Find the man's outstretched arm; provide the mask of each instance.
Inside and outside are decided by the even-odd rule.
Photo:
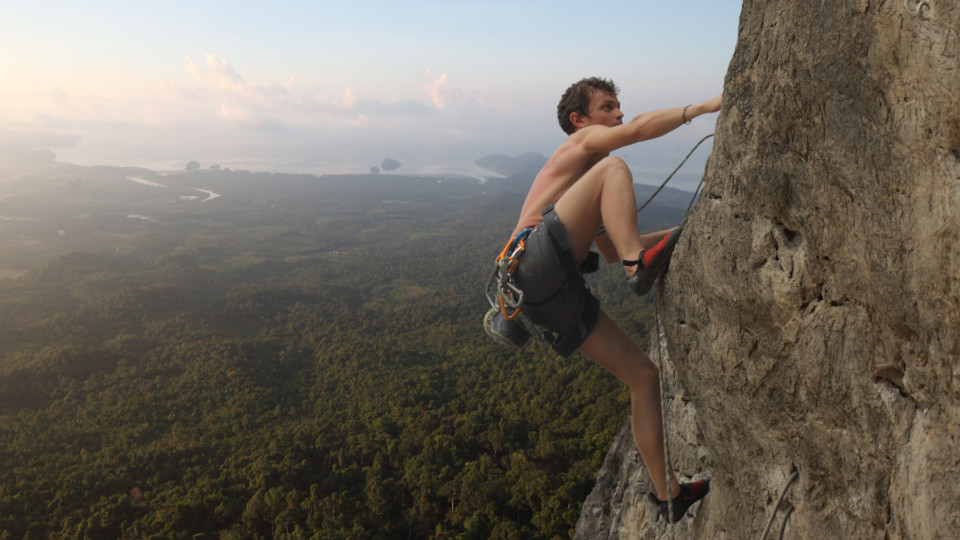
[[[652,111],[640,114],[627,123],[614,127],[594,126],[584,129],[584,137],[581,143],[585,151],[592,153],[608,153],[628,145],[662,136],[679,127],[685,122],[704,114],[715,112],[719,110],[722,103],[722,94],[714,98],[698,104],[675,108]]]

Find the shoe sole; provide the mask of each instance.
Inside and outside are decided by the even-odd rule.
[[[676,523],[685,517],[689,509],[697,503],[702,501],[705,496],[709,494],[710,488],[709,480],[707,480],[702,492],[700,492],[696,498],[692,500],[676,499],[670,502],[666,501],[659,501],[653,493],[649,493],[648,496],[657,507],[658,512],[662,518],[671,523]],[[670,517],[669,509],[671,505],[673,510],[673,515]]]

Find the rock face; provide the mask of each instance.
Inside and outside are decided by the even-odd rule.
[[[729,69],[713,153],[707,165],[705,190],[690,216],[666,277],[658,285],[658,307],[681,393],[695,411],[690,431],[668,406],[667,427],[697,441],[685,449],[704,448],[693,462],[673,462],[679,473],[694,474],[706,469],[714,483],[697,515],[682,522],[696,538],[757,538],[773,514],[772,538],[787,516],[785,538],[945,538],[960,530],[960,160],[960,3],[935,0],[917,2],[850,0],[807,2],[746,0],[742,10],[737,49]],[[639,527],[610,532],[617,513],[612,509],[605,523],[587,520],[598,506],[586,504],[578,534],[582,538],[640,538],[656,532]],[[799,473],[778,509],[775,504],[793,471]],[[630,514],[642,501],[624,501],[622,508]]]

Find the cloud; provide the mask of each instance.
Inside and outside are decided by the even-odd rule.
[[[411,117],[421,117],[430,115],[436,110],[422,101],[413,99],[393,97],[384,99],[372,99],[355,96],[351,108],[341,108],[336,112],[343,113],[352,113],[372,117],[390,123],[394,118]]]
[[[189,55],[184,58],[184,64],[189,75],[202,86],[210,86],[221,89],[227,89],[231,88],[242,91],[244,86],[244,81],[236,72],[228,61],[219,57],[215,54],[209,54],[205,55],[205,69],[201,68],[197,63],[190,59]]]
[[[284,80],[259,83],[247,80],[229,60],[216,54],[206,54],[201,61],[187,55],[182,58],[183,77],[160,82],[154,88],[111,95],[95,95],[57,86],[48,93],[25,96],[14,106],[15,100],[0,100],[0,111],[6,119],[1,126],[19,129],[69,129],[84,132],[96,129],[150,129],[198,131],[224,129],[246,131],[298,131],[320,129],[330,132],[340,129],[365,129],[438,131],[467,121],[467,117],[478,109],[493,110],[484,100],[469,97],[460,89],[453,86],[447,72],[435,77],[429,69],[420,73],[412,86],[400,81],[379,85],[374,92],[391,91],[398,93],[382,95],[367,95],[355,86],[327,89],[301,85],[294,74]],[[428,117],[432,118],[430,126],[423,123]]]
[[[449,78],[445,72],[434,78],[433,71],[428,68],[422,72],[420,79],[420,89],[426,96],[435,109],[450,114],[458,115],[474,113],[481,111],[489,111],[493,109],[490,103],[482,97],[469,95],[461,89],[451,85]]]
[[[227,59],[209,53],[201,60],[183,56],[181,75],[135,91],[116,86],[115,95],[96,95],[111,90],[105,84],[93,93],[65,85],[41,94],[23,95],[27,100],[9,100],[0,88],[0,127],[19,131],[71,132],[83,137],[59,141],[77,146],[63,150],[64,160],[93,151],[104,157],[125,153],[145,162],[148,155],[176,156],[180,159],[225,153],[300,161],[321,155],[344,156],[349,152],[369,152],[382,157],[396,151],[398,159],[416,152],[448,153],[455,147],[465,146],[471,154],[493,141],[507,145],[513,137],[527,141],[525,124],[532,124],[529,110],[519,111],[492,104],[453,85],[453,77],[446,72],[436,75],[429,69],[413,73],[405,80],[380,82],[376,88],[350,84],[332,88],[319,87],[322,81],[306,84],[294,74],[277,81],[251,81]]]
[[[202,66],[187,56],[182,61],[190,79],[188,83],[172,82],[164,86],[174,100],[170,105],[180,108],[181,112],[189,111],[195,120],[220,121],[234,127],[253,130],[272,130],[283,129],[282,112],[290,106],[291,93],[287,85],[292,85],[292,78],[284,85],[271,84],[267,85],[247,84],[228,61],[215,54],[206,54]]]
[[[282,84],[250,84],[234,69],[230,62],[214,54],[207,54],[202,65],[187,57],[182,61],[189,80],[166,82],[162,87],[172,106],[177,107],[183,118],[189,117],[195,122],[224,122],[237,128],[254,130],[307,129],[323,126],[327,128],[376,125],[381,121],[391,122],[390,118],[409,115],[420,116],[430,113],[431,107],[421,101],[393,96],[386,98],[366,98],[351,86],[334,93],[296,86],[296,77],[292,75]]]
[[[347,87],[340,96],[329,101],[333,105],[338,108],[348,110],[352,110],[356,108],[359,99],[355,92],[351,88]],[[324,99],[321,95],[321,100]]]
[[[424,77],[427,81],[422,84],[422,88],[436,108],[443,110],[446,106],[445,95],[450,93],[450,89],[447,79],[447,74],[444,73],[434,80],[430,80],[432,77],[431,69],[427,69],[424,73]]]
[[[69,98],[68,94],[60,87],[55,87],[51,93],[51,97],[62,104],[66,104]]]
[[[485,108],[489,108],[489,103],[483,98],[469,96],[461,89],[451,85],[446,72],[434,78],[432,70],[428,68],[422,73],[420,88],[426,95],[432,105],[439,110],[453,109],[458,110],[473,110]]]

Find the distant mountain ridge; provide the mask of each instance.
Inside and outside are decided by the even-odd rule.
[[[535,152],[528,152],[516,157],[512,157],[500,154],[487,156],[477,159],[474,163],[484,168],[508,177],[524,175],[535,176],[547,161],[547,157]]]

